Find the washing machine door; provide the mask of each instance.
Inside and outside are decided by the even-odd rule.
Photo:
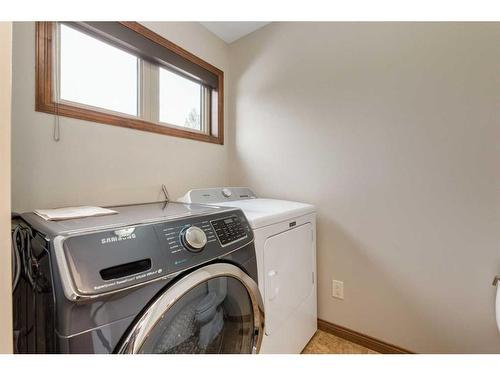
[[[262,300],[256,282],[238,267],[225,263],[217,263],[200,268],[189,274],[170,287],[153,302],[134,325],[118,349],[118,353],[172,354],[191,353],[258,353],[264,332],[264,313]]]

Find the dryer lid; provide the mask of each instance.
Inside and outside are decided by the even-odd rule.
[[[227,207],[236,207],[241,209],[244,213],[252,228],[253,229],[257,229],[262,227],[289,220],[308,214],[315,212],[315,208],[313,205],[297,202],[282,200],[258,198],[256,199],[251,199],[216,203],[217,205]]]
[[[208,204],[223,207],[233,207],[240,208],[244,213],[252,228],[255,229],[296,218],[303,215],[315,212],[315,207],[309,204],[283,200],[258,198],[251,189],[244,187],[220,187],[216,188],[194,189],[189,191],[177,201],[188,203]]]

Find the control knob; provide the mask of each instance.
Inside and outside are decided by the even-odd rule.
[[[196,252],[200,252],[205,246],[207,242],[207,237],[205,233],[201,228],[194,226],[190,226],[182,232],[181,236],[181,240],[183,244],[189,251]]]
[[[227,198],[231,197],[232,193],[232,191],[231,190],[227,188],[223,188],[222,191],[222,195]]]

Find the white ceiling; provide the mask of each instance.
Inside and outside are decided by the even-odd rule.
[[[200,22],[203,26],[209,30],[227,43],[231,43],[256,30],[270,23],[271,22]]]

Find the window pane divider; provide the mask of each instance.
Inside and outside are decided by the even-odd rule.
[[[141,89],[139,98],[141,111],[140,114],[141,119],[152,122],[157,123],[159,122],[159,70],[158,66],[142,59],[140,61],[141,70],[140,68]]]

